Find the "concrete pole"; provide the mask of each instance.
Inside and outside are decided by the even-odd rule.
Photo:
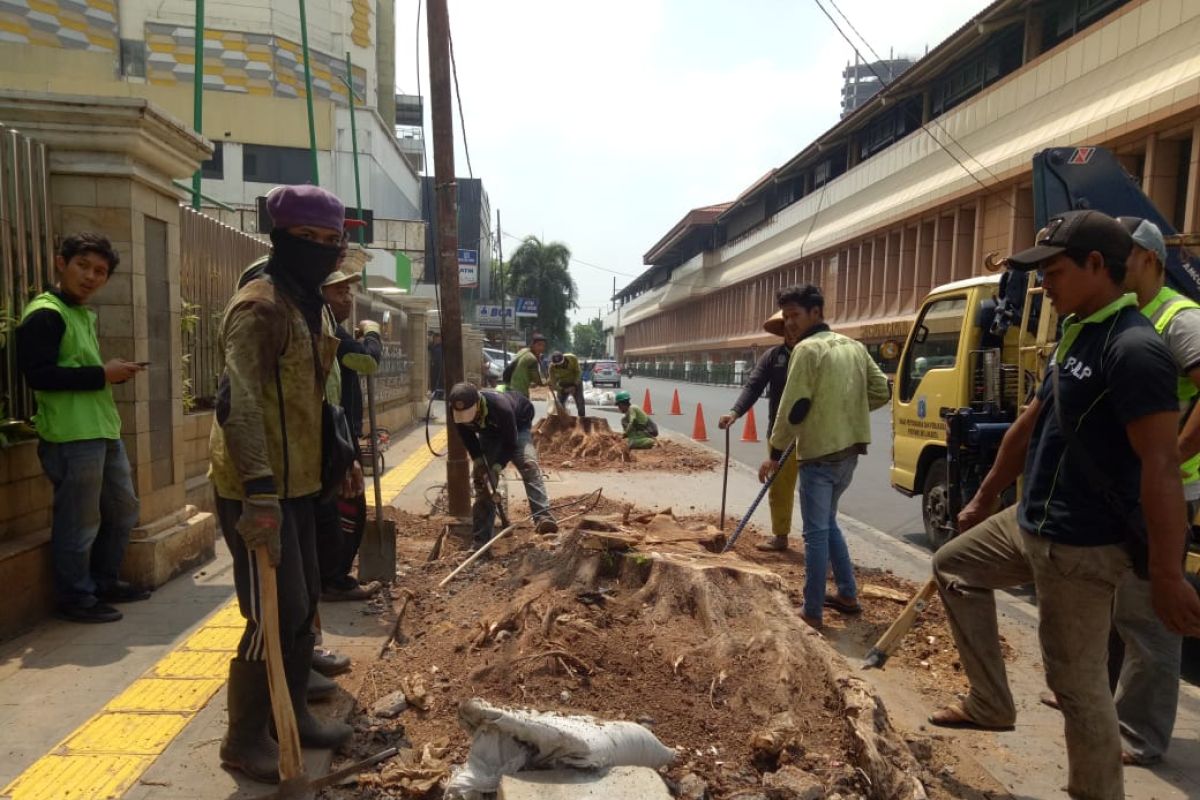
[[[452,110],[450,89],[449,24],[446,0],[430,0],[427,4],[427,23],[430,76],[431,115],[434,145],[434,190],[437,206],[437,241],[434,249],[440,289],[440,323],[442,336],[444,385],[447,389],[464,379],[460,293],[457,256],[457,213]],[[447,464],[447,487],[449,514],[460,518],[468,516],[470,502],[466,450],[452,423],[453,413],[447,395],[446,404],[447,425],[450,430]]]

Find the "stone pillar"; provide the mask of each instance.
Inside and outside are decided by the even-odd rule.
[[[128,579],[154,586],[212,555],[213,527],[208,515],[194,515],[185,505],[185,460],[180,317],[180,211],[178,193],[171,180],[188,178],[211,153],[211,143],[145,100],[0,91],[0,119],[48,146],[54,233],[59,237],[81,231],[96,231],[109,237],[121,258],[120,266],[94,300],[102,356],[151,362],[147,372],[113,390],[141,504],[141,527],[135,533],[125,565]]]

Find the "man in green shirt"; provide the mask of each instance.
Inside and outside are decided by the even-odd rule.
[[[631,397],[629,391],[617,391],[615,398],[617,406],[623,415],[621,421],[624,434],[630,449],[649,449],[654,446],[657,433],[657,427],[643,410],[631,405]]]
[[[140,511],[122,438],[121,423],[109,386],[127,381],[149,365],[116,359],[102,361],[97,337],[95,312],[85,303],[106,284],[120,259],[108,240],[99,234],[85,233],[66,237],[55,260],[58,286],[35,297],[26,308],[16,332],[17,363],[38,404],[34,423],[40,439],[38,455],[54,490],[51,550],[59,615],[72,621],[100,623],[120,620],[123,614],[108,603],[147,599],[151,593],[119,580],[119,570],[128,539]]]
[[[530,386],[542,386],[547,385],[541,373],[540,359],[546,348],[546,338],[539,333],[534,333],[529,348],[522,348],[516,355],[505,378],[506,391],[514,391],[528,398]]]
[[[570,353],[555,352],[551,355],[549,373],[549,383],[551,390],[556,393],[559,404],[564,406],[568,397],[573,397],[579,417],[586,416],[583,392],[582,370],[577,355]]]

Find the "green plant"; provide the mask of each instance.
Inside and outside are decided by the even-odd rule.
[[[180,359],[181,371],[183,375],[182,384],[182,401],[184,413],[189,413],[195,408],[194,383],[190,375],[191,353],[181,353]],[[181,309],[180,324],[182,336],[187,337],[195,334],[200,318],[199,313],[201,305],[185,300],[181,300]]]

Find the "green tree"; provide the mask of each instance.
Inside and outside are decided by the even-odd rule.
[[[594,359],[605,355],[605,338],[601,319],[597,317],[586,323],[578,323],[573,326],[573,352],[582,359]]]
[[[546,336],[551,346],[564,347],[569,341],[568,312],[577,307],[577,287],[569,271],[571,252],[567,246],[559,242],[545,243],[530,234],[523,240],[507,263],[506,290],[510,297],[532,298],[537,300],[539,309],[534,328]]]

